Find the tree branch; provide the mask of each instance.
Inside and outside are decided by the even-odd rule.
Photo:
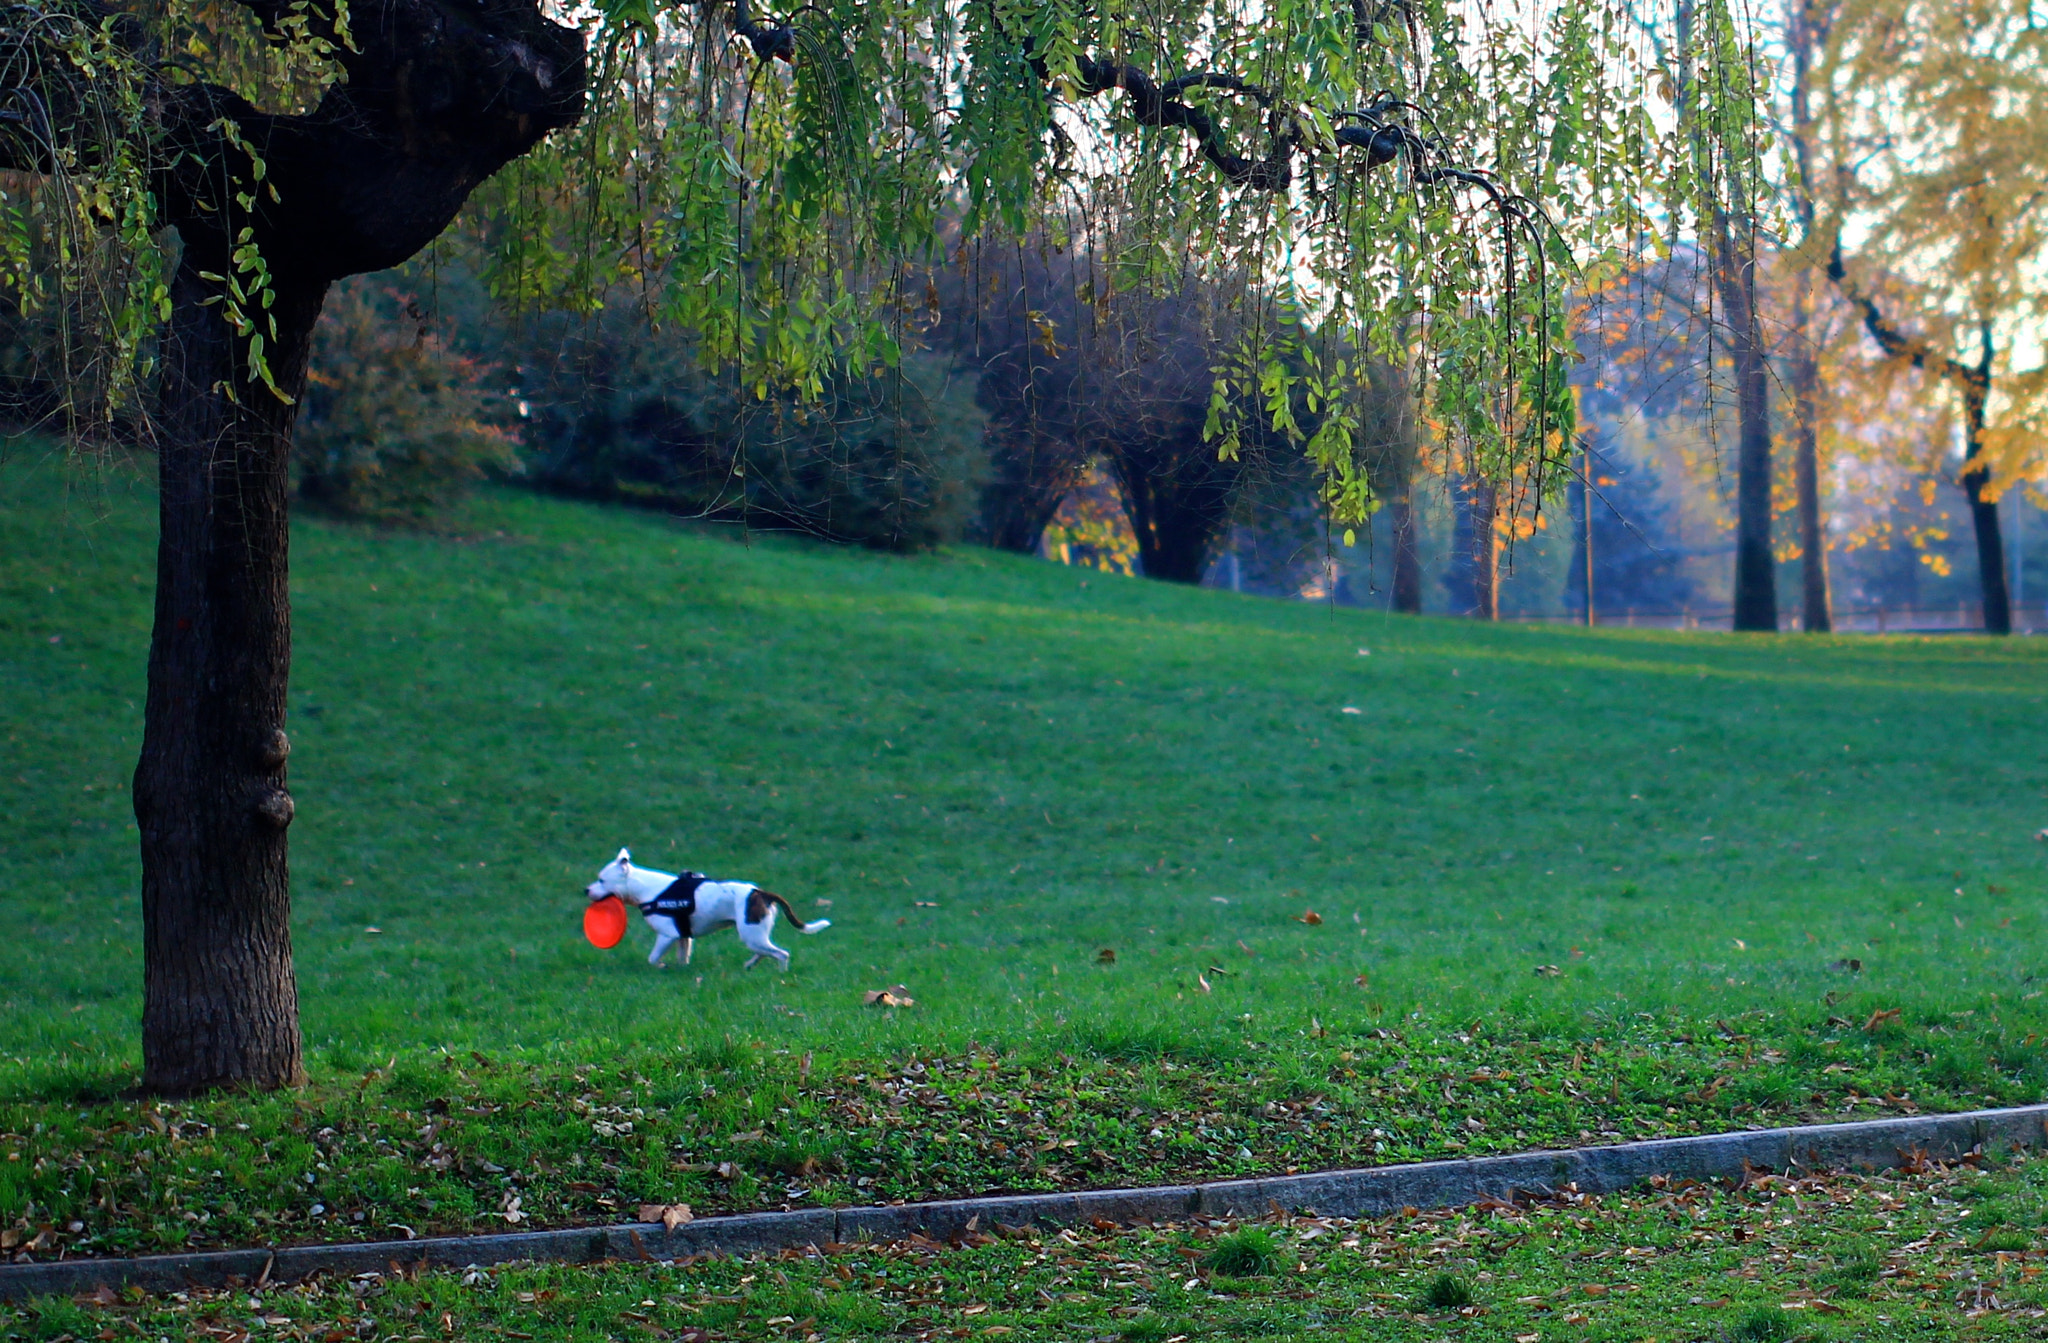
[[[1133,116],[1143,126],[1185,128],[1194,138],[1201,153],[1233,184],[1271,192],[1285,191],[1293,181],[1292,159],[1300,137],[1278,114],[1271,116],[1272,149],[1264,159],[1249,159],[1231,152],[1213,118],[1204,110],[1181,101],[1178,95],[1191,87],[1216,88],[1251,96],[1270,112],[1271,96],[1266,90],[1230,74],[1205,72],[1183,76],[1161,85],[1133,65],[1084,57],[1078,64],[1081,82],[1076,92],[1087,98],[1118,88],[1129,94]]]
[[[1837,236],[1832,249],[1827,274],[1838,290],[1861,314],[1864,327],[1883,352],[1894,358],[1905,359],[1914,369],[1931,370],[1939,377],[1956,382],[1967,389],[1980,394],[1988,390],[1991,372],[1991,352],[1987,341],[1984,363],[1974,368],[1936,350],[1925,339],[1907,335],[1886,318],[1873,298],[1863,292],[1847,274],[1841,243]]]

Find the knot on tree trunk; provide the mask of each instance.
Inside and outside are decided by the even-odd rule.
[[[295,804],[289,793],[280,785],[270,784],[259,789],[251,809],[260,820],[280,831],[289,826],[295,815]]]
[[[282,729],[274,729],[261,740],[256,757],[264,769],[275,770],[280,768],[287,762],[291,749],[289,739]]]

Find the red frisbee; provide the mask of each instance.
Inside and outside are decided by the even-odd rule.
[[[583,920],[585,936],[592,944],[601,949],[608,949],[617,945],[624,937],[629,924],[623,901],[616,894],[587,904]]]

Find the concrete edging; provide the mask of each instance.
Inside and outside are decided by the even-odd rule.
[[[1888,1169],[1917,1154],[1948,1161],[1982,1148],[2024,1149],[2048,1145],[2048,1105],[1663,1139],[1604,1146],[1187,1185],[988,1197],[894,1205],[707,1216],[668,1230],[655,1223],[390,1241],[0,1265],[0,1301],[135,1286],[151,1291],[296,1280],[315,1274],[353,1275],[393,1269],[486,1267],[517,1262],[589,1263],[610,1260],[665,1260],[705,1253],[744,1253],[920,1235],[944,1241],[994,1224],[1057,1226],[1097,1220],[1132,1223],[1266,1215],[1273,1207],[1343,1217],[1383,1215],[1406,1207],[1446,1209],[1521,1193],[1550,1193],[1569,1185],[1593,1195],[1624,1190],[1657,1175],[1698,1180],[1741,1177],[1748,1170]]]

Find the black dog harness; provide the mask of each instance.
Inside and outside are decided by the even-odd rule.
[[[644,917],[665,916],[671,918],[682,935],[689,936],[696,903],[696,890],[709,879],[700,873],[686,871],[654,898],[639,907]]]

